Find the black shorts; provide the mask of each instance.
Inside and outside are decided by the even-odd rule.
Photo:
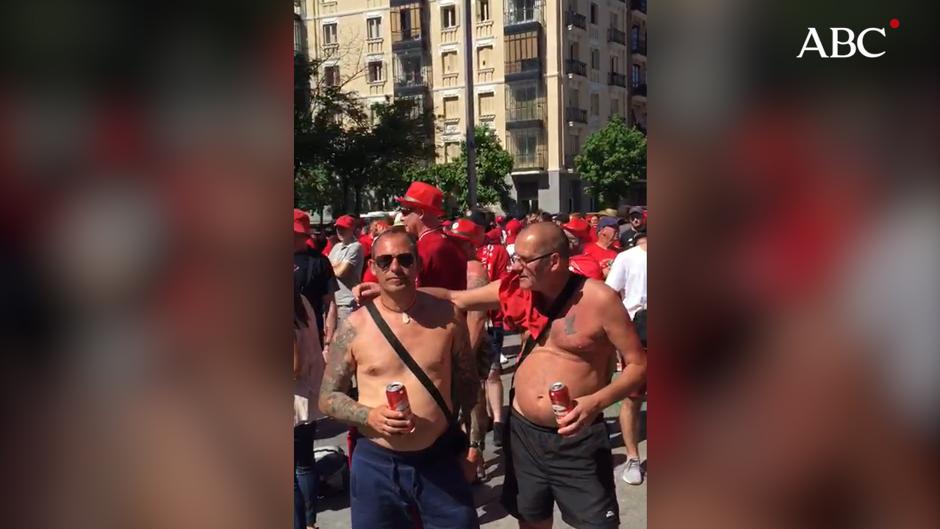
[[[616,495],[612,454],[607,430],[602,417],[575,437],[565,438],[559,436],[556,429],[536,425],[511,408],[507,438],[504,442],[504,455],[506,463],[506,479],[503,487],[502,504],[510,514],[523,521],[537,522],[553,518],[553,503],[557,503],[563,519],[568,524],[579,529],[611,529],[619,526],[619,511]]]

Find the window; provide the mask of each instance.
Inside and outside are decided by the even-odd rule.
[[[450,162],[459,158],[460,152],[460,144],[457,142],[445,142],[444,149],[444,155],[445,163]]]
[[[591,51],[591,65],[592,69],[596,70],[600,70],[600,54],[599,49],[593,48]]]
[[[507,93],[508,99],[508,104],[509,108],[527,107],[534,104],[537,98],[537,86],[534,82],[529,84],[515,84],[511,85],[510,89]]]
[[[457,22],[456,9],[456,5],[449,5],[441,8],[442,18],[442,27],[446,29],[449,28],[454,28],[458,26]]]
[[[538,32],[526,32],[504,36],[505,48],[505,61],[507,65],[506,73],[513,73],[521,71],[526,71],[539,68],[540,62],[538,50]]]
[[[330,24],[326,24],[323,26],[324,44],[334,44],[338,43],[337,34],[337,23],[332,23]]]
[[[484,69],[493,67],[492,61],[493,47],[491,46],[485,46],[478,48],[478,69]]]
[[[442,54],[443,70],[443,74],[449,74],[458,73],[457,51],[451,51],[449,52],[445,52]]]
[[[572,89],[569,93],[569,97],[568,106],[573,107],[579,107],[580,98],[579,89]]]
[[[619,68],[619,57],[613,54],[610,58],[610,71],[614,73],[618,73],[620,71]]]
[[[598,8],[597,4],[592,2],[590,6],[590,20],[591,24],[597,24],[598,12]]]
[[[611,11],[610,15],[610,27],[615,29],[619,29],[620,25],[619,24],[619,16],[617,12]]]
[[[490,0],[478,0],[477,21],[482,22],[491,20],[490,9]]]
[[[445,121],[452,120],[459,120],[458,99],[457,97],[448,97],[444,99],[444,117]]]
[[[335,86],[339,85],[339,67],[334,65],[335,66],[326,66],[324,69],[324,82],[326,86]]]
[[[367,21],[368,39],[377,39],[382,38],[381,27],[381,18],[368,18]]]
[[[595,93],[591,95],[591,116],[600,116],[599,103],[599,94]]]
[[[294,0],[294,12],[302,18],[306,18],[306,0]]]
[[[490,116],[495,115],[495,97],[494,93],[481,93],[478,97],[479,116]]]
[[[569,45],[569,59],[578,60],[580,59],[579,47],[577,42],[571,42]]]
[[[620,115],[620,103],[619,99],[615,98],[612,98],[611,101],[611,110],[610,108],[611,115]]]
[[[635,50],[638,48],[639,42],[639,28],[637,25],[633,25],[631,29],[631,37],[632,49]]]
[[[631,83],[633,87],[638,87],[640,83],[640,69],[639,65],[632,65],[631,78]]]
[[[375,62],[370,62],[368,65],[368,81],[373,82],[384,81],[383,70],[383,64],[380,60]]]

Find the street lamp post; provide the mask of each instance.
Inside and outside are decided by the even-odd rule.
[[[472,33],[471,27],[473,18],[471,11],[472,0],[464,0],[464,22],[465,59],[466,111],[466,134],[468,186],[468,200],[470,208],[475,208],[477,204],[477,182],[475,162],[476,158],[475,148],[474,101]]]

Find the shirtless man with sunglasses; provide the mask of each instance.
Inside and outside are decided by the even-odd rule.
[[[518,367],[508,429],[507,476],[503,491],[503,506],[518,519],[522,529],[551,529],[554,503],[558,504],[563,519],[574,528],[616,528],[619,524],[612,459],[607,431],[601,416],[604,409],[638,390],[645,380],[646,356],[619,296],[601,281],[577,278],[574,292],[560,309],[554,322],[540,333],[534,348]],[[499,280],[483,287],[465,291],[427,290],[465,310],[496,309],[502,305],[508,317],[513,310],[507,303],[521,303],[529,316],[533,309],[545,315],[573,278],[568,266],[570,253],[567,237],[554,223],[536,223],[525,228],[518,236],[509,276],[503,279],[508,289]],[[548,394],[552,383],[564,382],[576,404],[573,409],[556,420]],[[617,350],[621,351],[627,363],[622,373],[611,382]],[[360,298],[375,295],[374,285],[363,285],[357,289]]]
[[[336,332],[329,354],[319,398],[320,409],[329,416],[357,427],[363,438],[359,440],[352,457],[350,492],[352,529],[414,529],[408,507],[417,507],[424,529],[474,529],[479,527],[470,488],[465,478],[460,455],[448,442],[448,421],[438,404],[395,352],[366,309],[353,312]],[[470,348],[466,316],[451,303],[428,294],[415,286],[421,265],[414,239],[406,233],[387,231],[375,238],[370,266],[378,279],[379,295],[372,303],[391,330],[440,392],[451,412],[457,408],[472,409],[477,399],[480,385]],[[405,384],[411,412],[394,411],[387,407],[386,386],[393,381]],[[354,400],[346,394],[354,374],[358,385],[358,400]]]

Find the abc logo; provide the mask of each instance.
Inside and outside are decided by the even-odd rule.
[[[867,58],[877,58],[885,55],[885,51],[873,52],[866,44],[866,38],[873,33],[879,35],[883,38],[887,36],[885,28],[873,27],[865,29],[857,34],[851,28],[837,27],[829,28],[830,34],[830,48],[827,49],[816,28],[810,27],[799,53],[796,58],[802,59],[805,54],[814,52],[822,58],[832,58],[837,59],[854,57],[857,53]],[[896,18],[889,22],[890,28],[897,29],[900,24]]]

